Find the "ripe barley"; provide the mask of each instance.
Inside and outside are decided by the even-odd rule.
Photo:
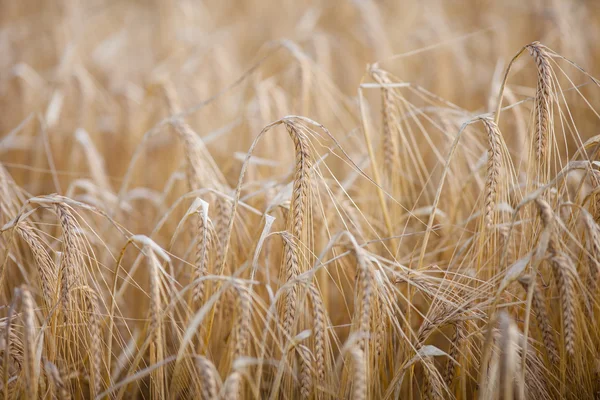
[[[422,359],[423,369],[423,398],[428,400],[443,399],[444,397],[443,382],[441,382],[434,363],[432,357],[427,356]]]
[[[315,285],[311,283],[308,287],[308,293],[312,306],[312,312],[314,327],[314,350],[317,380],[319,384],[323,384],[325,377],[326,334],[326,319],[325,315],[326,311],[323,304],[321,297]]]
[[[240,388],[242,377],[240,371],[234,371],[229,375],[224,384],[224,393],[223,400],[236,400],[241,398]]]
[[[211,247],[213,240],[209,226],[210,222],[208,218],[208,208],[202,207],[201,211],[197,212],[197,233],[198,239],[196,247],[195,270],[195,278],[196,282],[193,289],[193,304],[201,304],[205,296],[204,292],[205,286],[205,282],[199,279],[207,275]]]
[[[481,120],[484,125],[488,138],[488,160],[487,173],[484,198],[484,219],[487,227],[490,228],[493,223],[494,211],[498,195],[497,191],[499,176],[501,172],[502,155],[501,154],[501,134],[499,128],[491,118],[482,118]]]
[[[359,293],[361,301],[360,302],[359,331],[366,336],[370,331],[370,323],[372,303],[374,292],[373,272],[372,271],[364,253],[364,250],[360,248],[356,248],[355,253],[357,260],[357,269],[358,283],[360,288]],[[368,340],[366,337],[360,341],[360,348],[363,352],[367,348]]]
[[[63,378],[60,372],[56,366],[51,362],[46,360],[44,365],[46,374],[49,380],[53,384],[56,389],[56,394],[57,398],[66,400],[70,399],[70,395],[68,391]]]
[[[393,89],[386,87],[381,87],[382,111],[382,130],[383,136],[382,145],[384,157],[383,162],[386,179],[390,180],[399,160],[396,128],[394,119],[394,108]],[[393,83],[384,71],[377,69],[373,69],[371,74],[376,82],[382,86]]]
[[[102,332],[101,334],[99,302],[96,292],[90,286],[85,286],[81,288],[84,296],[87,317],[89,324],[88,330],[90,337],[90,353],[89,357],[90,369],[90,396],[94,397],[100,393],[102,389],[102,377],[101,373],[102,355],[101,342]]]
[[[213,363],[209,360],[203,356],[195,355],[195,363],[200,375],[201,383],[201,389],[202,399],[207,400],[214,400],[218,398],[219,387],[217,381],[217,373]]]
[[[295,168],[294,181],[292,193],[292,218],[288,220],[288,230],[294,237],[298,239],[302,238],[302,231],[304,223],[305,213],[305,206],[307,202],[307,196],[309,181],[309,177],[308,173],[310,166],[310,152],[308,142],[306,135],[299,130],[293,123],[286,120],[285,124],[289,134],[294,143],[296,160]]]
[[[592,301],[594,299],[598,283],[598,277],[600,274],[600,230],[590,213],[583,212],[583,218],[587,236],[586,247],[589,254],[586,258],[588,262],[587,287]]]
[[[238,295],[237,317],[234,325],[236,330],[236,338],[234,350],[233,360],[247,354],[248,338],[250,334],[252,299],[249,291],[245,286],[240,286],[235,288]]]
[[[538,74],[537,89],[535,101],[535,140],[536,158],[540,166],[545,165],[548,144],[547,139],[550,120],[549,114],[552,100],[551,95],[551,69],[549,61],[549,56],[544,46],[538,42],[534,42],[527,46],[527,47],[536,64]]]
[[[454,330],[453,335],[450,341],[450,348],[448,353],[450,357],[447,363],[443,378],[446,385],[450,390],[454,381],[457,366],[453,360],[458,361],[461,354],[461,348],[464,337],[464,322],[460,321],[462,322],[457,322],[454,326]]]
[[[21,300],[23,316],[24,334],[24,356],[26,364],[25,368],[26,384],[26,389],[27,397],[34,400],[37,396],[38,384],[36,370],[36,360],[35,356],[36,350],[36,343],[35,339],[36,333],[36,327],[33,300],[31,293],[25,286],[21,286]]]
[[[296,246],[293,242],[293,238],[285,231],[282,235],[284,250],[284,261],[285,271],[284,282],[289,282],[295,278],[298,275],[299,271]],[[296,285],[294,285],[285,293],[283,319],[283,332],[290,337],[293,333],[292,331],[295,320],[298,294],[298,290]]]
[[[359,347],[355,347],[350,350],[350,354],[352,358],[354,371],[352,383],[352,400],[363,400],[367,399],[367,378],[366,359],[363,351]]]
[[[544,346],[549,359],[554,365],[559,365],[558,352],[553,331],[547,311],[545,297],[539,286],[530,275],[526,275],[518,279],[526,292],[531,285],[534,284],[532,302],[532,308],[536,318],[538,326],[542,335]]]
[[[299,357],[300,365],[300,373],[299,377],[300,383],[300,388],[301,398],[305,399],[309,399],[312,392],[313,385],[312,378],[312,355],[310,351],[307,347],[302,345],[295,346]]]
[[[571,356],[575,356],[575,332],[576,328],[575,307],[575,280],[576,272],[571,260],[567,255],[556,255],[550,259],[559,293],[562,309],[562,314],[564,330],[564,342],[567,353]]]
[[[40,278],[44,301],[47,309],[50,308],[55,300],[55,294],[58,282],[57,277],[56,265],[44,247],[40,238],[30,226],[25,223],[21,223],[17,225],[16,230],[31,250],[37,267]]]

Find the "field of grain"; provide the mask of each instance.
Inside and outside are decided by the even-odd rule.
[[[600,4],[594,0],[468,1],[416,0],[220,0],[0,0],[0,390],[3,398],[84,399],[600,399],[600,80]]]

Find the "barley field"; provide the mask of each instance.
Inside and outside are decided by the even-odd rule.
[[[0,389],[3,398],[84,399],[600,399],[600,105],[600,3],[593,0],[465,0],[279,0],[0,0]]]

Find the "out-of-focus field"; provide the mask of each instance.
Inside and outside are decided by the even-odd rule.
[[[230,1],[0,0],[0,390],[5,398],[270,399],[519,399],[592,398],[600,396],[600,113],[600,51],[600,4],[594,1],[450,1],[432,0]]]

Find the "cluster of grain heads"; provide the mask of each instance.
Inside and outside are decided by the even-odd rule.
[[[356,82],[352,74],[326,79],[318,60],[354,56],[343,39],[338,42],[341,53],[331,52],[330,39],[315,42],[308,32],[322,33],[330,12],[315,5],[297,23],[310,50],[287,40],[257,50],[260,60],[247,71],[239,71],[228,52],[238,27],[213,38],[230,46],[211,46],[216,72],[204,60],[204,45],[187,46],[196,31],[183,22],[172,48],[161,46],[160,63],[137,76],[106,72],[99,61],[129,48],[131,30],[104,40],[91,58],[78,45],[66,50],[51,85],[32,66],[21,65],[13,71],[28,115],[38,105],[47,111],[33,128],[25,118],[19,135],[0,140],[1,161],[19,175],[16,181],[0,166],[0,295],[7,306],[0,322],[0,367],[5,398],[291,399],[374,398],[461,399],[583,398],[599,390],[598,280],[600,276],[600,242],[597,149],[600,139],[585,142],[583,135],[595,125],[584,118],[599,117],[587,92],[597,88],[566,76],[579,67],[537,42],[525,46],[538,68],[514,86],[502,80],[496,114],[473,115],[487,86],[468,99],[443,99],[453,86],[432,84],[437,62],[406,82],[408,69],[397,68],[393,62],[425,52],[447,51],[462,61],[472,54],[464,44],[488,34],[480,33],[374,63],[368,69],[357,99],[347,95],[357,87],[337,87],[340,82]],[[343,7],[370,28],[387,19],[373,14],[374,4]],[[292,115],[273,121],[298,107],[310,116],[321,116],[331,132],[312,119]],[[54,139],[75,137],[75,151],[63,150]],[[130,25],[140,23],[130,15],[154,16],[147,11],[121,14]],[[177,11],[194,21],[193,6],[181,3]],[[174,16],[160,15],[159,26],[177,24]],[[120,1],[114,7],[120,12],[136,6]],[[573,97],[591,107],[593,112],[575,107]],[[267,132],[286,135],[260,142]],[[241,77],[222,89],[234,71]],[[501,65],[494,76],[493,96],[500,77]],[[370,112],[381,108],[381,115],[370,122]],[[206,81],[207,70],[222,78]],[[471,126],[480,122],[485,138]],[[502,110],[510,110],[510,118],[499,118]],[[531,158],[523,156],[529,139]],[[73,92],[83,100],[74,107]],[[176,74],[170,68],[184,60]],[[370,104],[372,93],[381,104]],[[376,47],[377,35],[367,38]]]

